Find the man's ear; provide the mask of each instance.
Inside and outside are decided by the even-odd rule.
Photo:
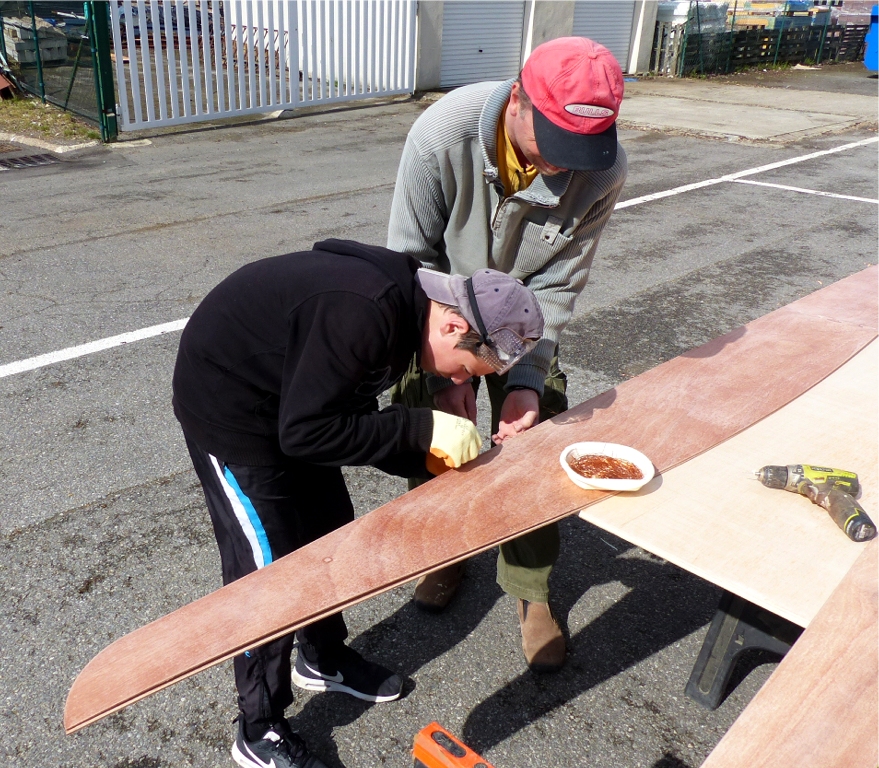
[[[518,117],[522,109],[522,105],[520,97],[520,87],[518,81],[515,81],[512,86],[510,97],[509,96],[508,110],[511,117]]]
[[[441,335],[454,335],[461,336],[467,333],[470,329],[469,323],[460,315],[454,312],[447,310],[444,314],[440,326]]]

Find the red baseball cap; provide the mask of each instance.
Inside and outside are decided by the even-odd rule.
[[[589,39],[581,37],[562,37],[547,42],[534,49],[525,63],[521,75],[524,90],[532,104],[535,139],[541,156],[552,165],[571,170],[606,170],[615,164],[617,148],[616,120],[624,92],[623,75],[619,63],[607,48]]]

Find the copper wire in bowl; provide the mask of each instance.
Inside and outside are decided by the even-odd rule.
[[[604,455],[592,454],[588,454],[580,456],[571,455],[568,460],[571,467],[574,471],[586,478],[622,479],[641,479],[643,475],[640,469],[633,463],[624,459]]]

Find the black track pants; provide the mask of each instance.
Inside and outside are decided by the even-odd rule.
[[[187,445],[197,474],[201,482],[221,555],[223,582],[227,584],[272,562],[354,519],[353,507],[340,469],[313,465],[291,459],[280,465],[254,467],[220,462],[188,438]],[[235,678],[239,696],[239,707],[246,723],[270,723],[278,721],[293,700],[291,685],[291,655],[295,639],[292,633],[234,658]],[[296,632],[296,639],[319,648],[341,644],[347,638],[347,629],[340,613],[325,618]],[[247,605],[240,606],[241,622],[248,621]]]

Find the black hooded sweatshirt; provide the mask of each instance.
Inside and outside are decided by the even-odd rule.
[[[187,437],[222,461],[253,466],[281,463],[288,457],[327,466],[371,465],[400,476],[426,477],[425,456],[430,447],[433,425],[431,409],[393,405],[379,411],[377,397],[401,378],[415,354],[420,354],[422,331],[427,318],[428,299],[414,278],[419,263],[408,256],[379,247],[338,240],[317,242],[312,250],[264,259],[241,267],[210,292],[193,313],[182,334],[173,379],[173,407]]]

